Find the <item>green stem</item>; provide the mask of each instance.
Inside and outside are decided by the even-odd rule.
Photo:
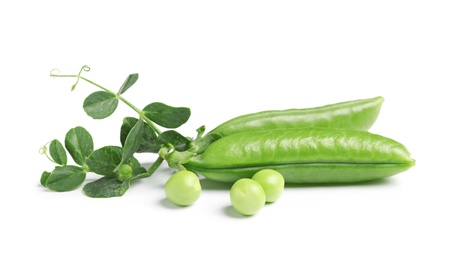
[[[91,83],[91,84],[96,86],[101,89],[107,92],[114,94],[117,94],[115,93],[92,81],[88,79],[81,76],[76,76],[79,78],[84,80],[89,83]]]
[[[106,92],[116,95],[120,100],[131,108],[136,112],[137,112],[140,117],[146,122],[148,126],[159,135],[161,132],[150,119],[143,115],[143,114],[142,110],[133,105],[133,104],[121,96],[114,92],[113,92],[106,88],[86,78],[79,75],[65,75],[51,74],[52,77],[62,77],[76,78],[81,79],[101,89]]]
[[[158,157],[157,159],[147,171],[147,177],[151,176],[159,167],[164,160],[162,157]]]
[[[125,99],[121,96],[118,96],[120,100],[137,112],[142,119],[148,124],[150,128],[155,131],[158,135],[162,133],[161,132],[150,119],[143,115],[143,114],[142,110],[141,110],[136,107],[131,103]]]
[[[135,111],[136,111],[140,116],[142,112],[143,111],[138,108],[134,106],[134,105],[124,98],[122,96],[118,95],[118,98],[127,105]]]
[[[152,121],[141,113],[139,113],[139,116],[148,124],[150,128],[158,134],[156,135],[160,135],[162,132],[156,127]]]

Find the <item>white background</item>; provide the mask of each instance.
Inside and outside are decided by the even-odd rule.
[[[0,40],[2,172],[0,227],[0,259],[178,259],[274,259],[455,259],[454,168],[453,90],[455,82],[455,5],[453,1],[247,1],[92,1],[44,1],[3,1],[0,5]],[[396,139],[408,147],[417,163],[412,169],[386,180],[358,185],[324,186],[307,186],[286,188],[282,198],[251,217],[242,217],[229,206],[229,186],[202,180],[203,194],[193,206],[183,208],[172,206],[164,197],[163,185],[173,172],[164,165],[150,178],[135,183],[122,198],[94,199],[85,197],[80,189],[65,193],[50,192],[38,185],[42,171],[53,169],[53,164],[37,152],[42,145],[55,138],[62,140],[70,128],[80,125],[91,131],[96,147],[119,144],[119,130],[122,118],[135,113],[122,104],[111,118],[94,121],[83,112],[82,101],[97,88],[81,82],[74,92],[69,91],[74,80],[49,78],[50,69],[59,68],[63,74],[75,74],[83,64],[92,67],[85,77],[115,91],[130,73],[140,73],[139,81],[123,96],[140,108],[154,101],[192,108],[192,118],[179,132],[195,137],[195,129],[204,124],[209,130],[224,121],[238,115],[262,110],[313,107],[342,101],[381,96],[385,98],[382,111],[371,131]],[[147,164],[154,160],[154,155],[139,156],[142,163]],[[87,180],[94,180],[98,176],[88,175]]]

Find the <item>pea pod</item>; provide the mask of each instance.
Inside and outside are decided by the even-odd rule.
[[[324,106],[312,108],[295,109],[266,111],[239,116],[223,123],[212,130],[209,134],[217,134],[223,137],[238,133],[286,128],[323,127],[352,129],[359,130],[368,130],[375,122],[379,114],[384,99],[381,97],[366,99],[362,99],[332,104]]]
[[[388,177],[407,170],[415,164],[405,146],[391,139],[364,131],[321,128],[306,128],[304,129],[280,129],[258,132],[249,132],[232,135],[219,139],[213,143],[201,154],[194,157],[183,165],[186,169],[197,172],[211,180],[227,182],[233,182],[241,178],[249,178],[258,171],[265,168],[279,171],[285,179],[286,183],[344,183],[366,181]]]

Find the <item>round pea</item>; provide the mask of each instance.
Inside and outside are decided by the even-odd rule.
[[[127,164],[123,164],[119,167],[119,171],[117,179],[120,181],[123,181],[127,179],[131,178],[132,174],[133,171],[131,166]]]
[[[190,171],[179,171],[170,177],[166,183],[164,188],[167,199],[176,204],[182,206],[187,206],[192,204],[200,197],[201,193],[201,187],[200,182],[198,176],[194,173]]]
[[[280,198],[283,192],[284,188],[285,181],[282,175],[277,171],[270,169],[264,169],[254,174],[252,178],[254,180],[260,184],[264,190],[266,197],[266,202],[274,202]]]
[[[264,206],[266,197],[263,189],[259,183],[251,179],[243,178],[235,182],[231,188],[230,193],[230,198],[232,206],[240,213],[244,215],[252,215],[258,212]]]

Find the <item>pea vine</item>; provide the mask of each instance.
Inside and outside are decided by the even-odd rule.
[[[76,78],[76,82],[70,87],[72,92],[78,84],[82,80],[100,89],[87,96],[83,103],[83,108],[87,115],[95,119],[105,119],[113,114],[121,101],[137,113],[137,117],[125,117],[120,128],[120,136],[121,146],[106,146],[95,150],[92,136],[85,128],[78,126],[71,129],[67,132],[63,144],[57,139],[52,140],[41,148],[40,152],[57,165],[52,171],[43,171],[40,182],[43,186],[51,190],[61,192],[74,190],[84,183],[88,171],[102,176],[101,178],[84,185],[83,192],[86,196],[102,198],[121,196],[128,190],[132,180],[151,176],[166,159],[172,168],[183,169],[181,165],[195,154],[199,153],[213,141],[213,137],[207,136],[203,138],[204,126],[197,129],[197,139],[192,139],[184,136],[174,130],[187,122],[191,114],[190,109],[185,107],[174,107],[158,102],[151,103],[140,109],[121,96],[137,82],[139,75],[135,73],[128,76],[116,93],[82,76],[82,72],[90,72],[90,67],[83,65],[78,74],[62,75],[58,69],[53,69],[49,75],[54,78]],[[147,170],[133,155],[137,153],[155,153],[159,155],[155,162]],[[68,165],[68,159],[67,152],[68,152],[76,165]],[[161,131],[158,126],[166,128],[166,131]]]

